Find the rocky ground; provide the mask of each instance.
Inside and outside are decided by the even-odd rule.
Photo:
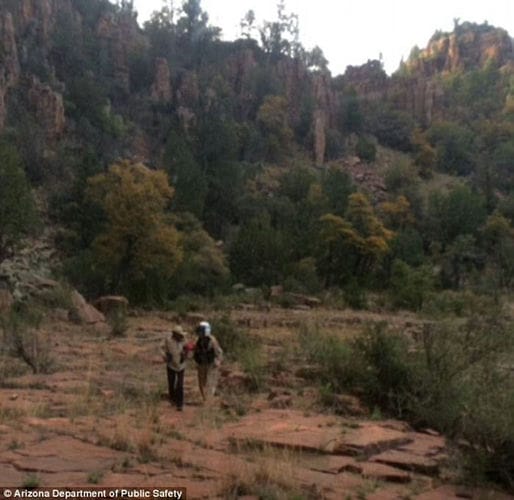
[[[179,414],[166,400],[165,370],[159,355],[159,345],[173,318],[166,314],[141,314],[130,318],[126,336],[112,339],[100,332],[56,318],[46,321],[41,328],[47,332],[54,361],[54,372],[44,375],[22,374],[20,366],[2,367],[7,375],[0,386],[0,487],[29,485],[50,486],[179,486],[188,488],[188,498],[423,499],[482,498],[510,498],[500,492],[469,489],[453,484],[452,455],[443,437],[428,429],[416,432],[403,422],[387,420],[363,407],[354,396],[341,396],[341,416],[322,411],[317,388],[297,375],[296,367],[290,365],[286,346],[293,344],[295,328],[306,321],[324,322],[326,327],[351,333],[369,317],[355,313],[269,310],[264,312],[240,310],[232,313],[234,321],[247,327],[249,333],[262,339],[268,368],[266,380],[254,394],[248,390],[248,376],[234,362],[223,365],[219,396],[206,405],[201,404],[192,364],[186,375],[186,408]],[[402,318],[405,328],[417,328],[414,319]]]

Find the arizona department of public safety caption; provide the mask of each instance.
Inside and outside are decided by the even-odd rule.
[[[31,489],[17,487],[15,488],[0,488],[0,499],[6,499],[8,500],[20,498],[51,499],[61,499],[65,500],[78,499],[114,499],[118,498],[137,499],[165,499],[186,500],[187,496],[186,488],[122,488],[106,488],[98,487],[76,488],[53,488],[47,487],[43,488]]]

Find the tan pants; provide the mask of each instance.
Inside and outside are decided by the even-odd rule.
[[[197,365],[198,380],[199,388],[201,395],[204,400],[215,395],[219,375],[219,371],[218,367],[214,364],[206,364],[204,365]]]

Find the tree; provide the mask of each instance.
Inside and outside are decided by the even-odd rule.
[[[298,17],[295,13],[286,14],[285,0],[278,0],[277,7],[277,17],[275,21],[265,21],[259,31],[263,50],[275,58],[284,55],[292,57],[297,56],[301,48],[299,41],[299,22]]]
[[[390,251],[390,242],[394,236],[393,232],[387,229],[375,214],[369,201],[363,193],[355,193],[350,195],[348,207],[344,218],[331,214],[326,214],[320,218],[321,226],[319,237],[319,267],[327,285],[340,284],[349,278],[363,279],[369,274],[379,259]]]
[[[412,309],[417,311],[421,310],[426,296],[434,289],[434,278],[429,268],[424,266],[417,269],[413,269],[406,263],[401,260],[395,260],[392,265],[390,294],[395,307]]]
[[[322,50],[319,46],[315,46],[311,51],[307,51],[304,56],[305,62],[306,67],[311,70],[318,71],[327,71],[328,60],[326,59]]]
[[[364,121],[358,95],[355,89],[352,87],[343,94],[341,107],[339,113],[339,124],[341,129],[347,134],[356,133],[360,133],[362,130]]]
[[[202,227],[201,223],[193,216],[189,214],[181,214],[174,219],[177,227],[182,237],[183,259],[174,275],[172,290],[174,295],[182,293],[198,293],[202,294],[213,293],[226,285],[230,274],[222,248]]]
[[[326,171],[324,171],[322,182],[323,191],[328,199],[330,213],[341,216],[344,216],[347,208],[349,197],[354,190],[351,178],[348,173],[341,169],[336,167],[331,167]]]
[[[105,211],[107,222],[103,229],[93,242],[93,250],[97,265],[104,270],[108,291],[128,294],[133,300],[142,302],[161,299],[166,290],[168,281],[173,275],[182,258],[182,250],[178,231],[166,218],[166,210],[175,191],[169,186],[167,175],[162,171],[153,171],[142,164],[124,160],[112,165],[107,172],[93,177],[89,181],[88,196]]]
[[[177,28],[179,35],[192,44],[200,42],[208,42],[218,38],[221,30],[215,27],[209,26],[209,17],[207,12],[203,11],[201,5],[201,0],[186,0],[182,6],[182,10],[183,14],[177,23]]]
[[[437,154],[435,148],[431,146],[427,139],[425,134],[422,133],[420,129],[415,129],[413,133],[412,142],[414,147],[415,157],[414,163],[419,167],[421,175],[425,178],[429,178],[436,163]]]
[[[403,230],[415,223],[415,219],[412,213],[410,204],[406,197],[400,194],[395,200],[382,203],[379,208],[388,226],[396,230]]]
[[[456,237],[462,234],[475,234],[484,222],[486,217],[486,213],[484,199],[479,195],[474,193],[466,186],[457,186],[447,194],[435,193],[430,196],[425,221],[427,228],[427,234],[432,241],[438,241],[445,245],[452,243]]]
[[[496,281],[500,287],[512,286],[514,278],[514,229],[511,224],[510,221],[497,212],[489,216],[482,231],[483,241],[488,258],[488,265],[493,268],[497,278]]]
[[[34,227],[35,217],[35,207],[30,186],[27,180],[19,157],[15,149],[4,142],[0,147],[0,263],[5,259],[22,236],[27,234]]]
[[[374,162],[376,155],[376,147],[375,143],[371,140],[363,136],[360,136],[357,143],[356,148],[356,152],[357,156],[365,162]]]
[[[473,169],[475,164],[474,157],[475,149],[474,136],[469,129],[453,122],[440,122],[431,126],[427,133],[427,137],[436,150],[436,163],[437,167],[440,171],[458,175],[468,175]]]
[[[255,29],[255,12],[250,8],[240,22],[241,36],[247,39],[253,38],[252,35]]]
[[[394,149],[397,149],[409,152],[412,148],[411,138],[414,127],[414,121],[409,114],[395,109],[386,105],[382,104],[374,106],[369,109],[366,124],[367,131],[376,137],[380,143]]]
[[[266,157],[271,160],[275,160],[280,158],[289,152],[292,146],[293,138],[293,133],[289,125],[288,114],[288,105],[287,101],[283,96],[267,96],[258,111],[257,120],[267,143]]]
[[[242,227],[236,239],[230,249],[230,266],[233,273],[237,278],[252,286],[265,284],[272,285],[281,282],[284,276],[284,267],[289,261],[288,243],[284,233],[272,227],[269,215],[265,213],[256,217]]]
[[[178,211],[191,213],[198,217],[202,215],[204,208],[207,191],[207,180],[205,174],[194,157],[189,142],[182,134],[172,131],[168,139],[164,157],[165,167],[176,189],[175,196],[173,202],[173,208]]]

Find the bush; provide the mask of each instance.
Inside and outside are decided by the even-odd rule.
[[[498,306],[495,302],[493,298],[476,294],[468,290],[464,291],[442,290],[436,294],[432,294],[423,305],[423,312],[431,317],[440,318],[449,316],[464,317],[468,317],[476,311],[485,310],[496,310]]]
[[[366,290],[354,279],[353,279],[344,287],[343,294],[346,304],[350,307],[354,309],[366,309],[367,305]]]
[[[249,377],[249,390],[256,391],[262,389],[265,381],[265,372],[266,366],[261,346],[255,338],[249,335],[247,331],[239,328],[232,322],[228,316],[225,316],[212,322],[213,331],[221,346],[227,359],[234,361],[238,361],[244,371]]]
[[[356,147],[356,153],[359,158],[365,162],[370,163],[374,161],[376,156],[376,146],[374,142],[364,137],[359,137]]]
[[[357,362],[366,368],[359,374],[358,384],[364,392],[365,399],[370,403],[380,405],[385,410],[403,418],[409,412],[413,395],[416,390],[418,377],[410,358],[408,343],[405,336],[387,331],[385,323],[379,323],[368,328],[366,332],[351,344],[352,362]]]
[[[395,260],[392,267],[391,285],[390,292],[393,306],[399,308],[405,308],[417,311],[421,310],[424,302],[434,287],[434,275],[428,267],[412,268],[407,264],[400,260]]]
[[[2,330],[2,342],[4,354],[20,359],[28,365],[34,373],[49,373],[54,365],[54,361],[51,355],[51,345],[50,338],[39,330],[42,317],[38,312],[30,313],[26,309],[18,310],[14,309],[7,318],[2,319],[0,326]]]
[[[110,311],[107,315],[107,320],[111,328],[111,335],[115,337],[123,336],[126,332],[128,328],[128,323],[127,312],[125,308],[119,307]]]
[[[300,343],[308,360],[316,364],[315,373],[323,385],[322,396],[327,402],[332,400],[331,391],[352,390],[358,392],[370,406],[377,405],[391,415],[408,420],[416,427],[429,427],[439,430],[460,443],[468,443],[463,450],[468,460],[468,470],[475,480],[480,477],[499,482],[511,489],[514,485],[514,377],[510,366],[514,351],[514,330],[503,320],[501,310],[473,300],[475,310],[465,322],[459,318],[427,323],[423,331],[414,341],[401,334],[388,331],[383,323],[370,327],[356,340],[344,341],[337,337],[320,334],[316,329],[301,329]]]
[[[350,345],[338,336],[333,335],[329,335],[321,331],[317,325],[302,325],[299,334],[299,341],[301,350],[307,358],[308,362],[317,364],[315,372],[310,374],[316,377],[326,388],[336,391],[347,389],[354,386],[360,366],[352,359],[353,353]]]
[[[256,340],[247,334],[249,333],[240,328],[227,316],[224,316],[219,319],[214,320],[212,323],[213,332],[220,344],[226,355],[229,359],[236,360],[246,351],[255,349],[257,345]]]

